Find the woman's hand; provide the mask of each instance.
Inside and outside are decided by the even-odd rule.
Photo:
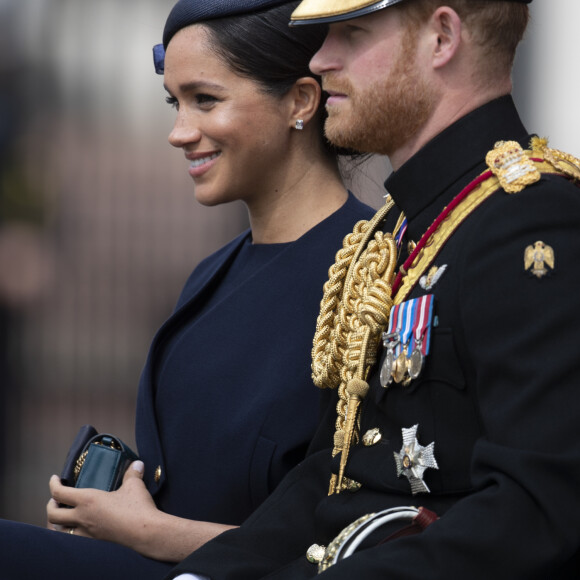
[[[135,461],[129,467],[124,476],[122,485],[117,491],[109,492],[87,488],[79,489],[62,485],[58,476],[52,476],[49,483],[52,498],[47,505],[48,522],[56,529],[82,536],[119,543],[146,555],[149,531],[160,513],[142,480],[144,465],[142,461]],[[59,507],[60,503],[70,507]]]
[[[134,461],[127,470],[121,486],[118,490],[111,492],[85,488],[79,489],[62,485],[58,476],[53,475],[49,483],[52,497],[47,506],[48,525],[56,530],[86,537],[114,542],[130,548],[149,558],[170,562],[179,562],[192,552],[211,539],[234,526],[184,519],[159,511],[142,480],[144,466],[141,461]],[[60,503],[71,507],[59,507]]]

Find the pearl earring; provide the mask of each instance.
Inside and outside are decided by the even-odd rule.
[[[304,126],[304,121],[301,119],[297,119],[295,123],[295,129],[298,130],[303,130]]]

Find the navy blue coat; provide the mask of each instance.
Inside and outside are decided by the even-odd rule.
[[[199,265],[187,281],[174,313],[155,336],[142,377],[138,395],[136,434],[139,454],[146,466],[145,482],[161,510],[181,517],[230,524],[239,524],[263,501],[289,470],[303,458],[318,421],[320,392],[311,381],[310,356],[323,285],[344,236],[356,222],[372,216],[372,210],[351,195],[343,207],[294,242],[282,245],[273,256],[258,257],[259,267],[207,306],[206,301],[251,234],[245,232]],[[178,357],[177,366],[166,360],[179,341],[181,349],[190,355]],[[156,373],[163,377],[163,385],[159,390],[154,380]],[[190,325],[190,332],[183,331],[183,325]],[[160,478],[154,476],[159,465]]]
[[[137,439],[139,453],[146,465],[145,481],[160,508],[177,515],[234,524],[242,521],[267,495],[290,468],[302,458],[317,422],[320,393],[310,379],[310,354],[323,283],[343,238],[359,220],[370,218],[374,212],[351,195],[343,207],[292,244],[286,244],[269,260],[228,294],[208,303],[220,279],[250,234],[246,232],[199,265],[186,284],[175,311],[155,336],[142,377],[137,406]],[[73,578],[88,580],[160,579],[171,569],[173,564],[154,561],[120,545],[57,532],[20,523],[0,520],[0,579]],[[186,334],[185,353],[191,344],[191,360],[185,359],[178,369],[166,355],[175,345],[175,333],[195,319],[195,333]],[[162,393],[156,393],[155,377],[161,374]],[[203,361],[195,356],[204,345],[208,347]],[[155,466],[161,465],[162,477],[155,483]],[[307,412],[301,405],[305,396],[311,403]],[[168,387],[176,383],[177,399]],[[215,350],[221,352],[214,357],[207,355]],[[181,397],[190,385],[189,396]]]

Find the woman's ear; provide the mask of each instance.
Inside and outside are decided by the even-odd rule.
[[[314,117],[318,110],[321,98],[321,88],[317,80],[311,77],[301,77],[295,83],[287,95],[291,106],[290,113],[290,126],[297,129],[297,122],[302,121],[304,126]]]
[[[431,30],[433,42],[432,63],[434,68],[441,68],[450,62],[456,54],[461,44],[462,26],[461,20],[458,14],[451,7],[443,6],[437,9],[433,14],[429,23]]]

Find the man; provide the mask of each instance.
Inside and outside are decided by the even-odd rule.
[[[580,539],[580,435],[578,431],[580,370],[576,349],[580,326],[580,313],[574,301],[580,282],[580,188],[580,161],[551,148],[523,128],[510,96],[510,75],[515,49],[525,30],[529,12],[525,0],[304,0],[293,15],[294,24],[330,23],[327,39],[310,64],[329,93],[327,135],[336,144],[389,155],[394,171],[385,184],[397,207],[388,211],[390,200],[375,221],[348,237],[326,287],[313,350],[313,377],[319,386],[331,389],[335,397],[312,445],[311,454],[240,529],[222,535],[181,563],[170,577],[297,579],[315,577],[349,579],[531,579],[578,578]]]

